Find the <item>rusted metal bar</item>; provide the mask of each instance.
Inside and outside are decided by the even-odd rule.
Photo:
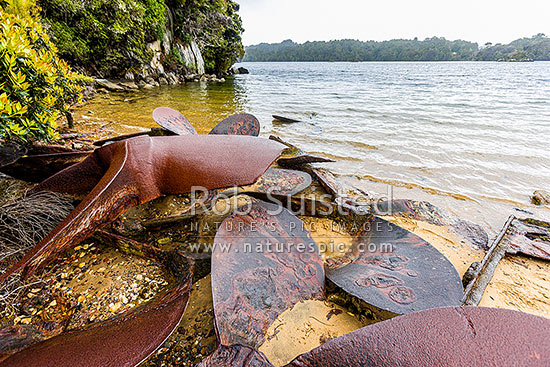
[[[513,215],[511,215],[498,235],[493,242],[486,254],[479,267],[479,270],[467,287],[462,298],[462,304],[468,306],[477,306],[480,302],[484,292],[491,280],[500,261],[506,254],[509,249],[509,244],[503,240],[507,233],[510,226],[515,218]]]

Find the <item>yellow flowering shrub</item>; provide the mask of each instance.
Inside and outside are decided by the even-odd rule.
[[[76,83],[76,76],[65,62],[57,57],[57,50],[38,21],[29,16],[21,16],[7,13],[4,9],[0,9],[0,139],[7,140],[15,140],[25,143],[31,141],[51,141],[57,137],[56,121],[60,113],[68,111],[69,104],[77,101],[80,96],[81,87]]]

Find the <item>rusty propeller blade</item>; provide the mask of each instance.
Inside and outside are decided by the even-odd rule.
[[[115,219],[130,207],[149,201],[162,195],[185,193],[198,186],[208,190],[227,187],[251,184],[257,180],[281,153],[284,147],[280,144],[269,140],[243,136],[189,135],[185,136],[159,137],[154,138],[143,136],[114,143],[98,149],[87,159],[56,174],[38,186],[37,190],[45,189],[53,191],[78,191],[79,186],[93,189],[71,214],[21,260],[0,277],[1,283],[16,271],[23,270],[24,278],[54,260],[58,254],[70,248],[89,236],[97,229]]]
[[[302,221],[283,208],[274,204],[256,201],[252,204],[246,214],[233,214],[222,222],[214,240],[215,246],[212,257],[212,289],[217,332],[219,343],[226,346],[239,345],[258,347],[264,342],[266,330],[281,312],[303,300],[324,298],[324,272],[323,265],[317,246],[305,229]]]
[[[226,118],[219,123],[211,130],[209,134],[224,135],[241,135],[258,136],[260,132],[260,124],[256,117],[250,114],[237,114]]]
[[[192,275],[188,274],[186,278],[171,289],[145,305],[135,309],[119,317],[96,324],[82,330],[68,332],[34,345],[12,356],[0,363],[0,367],[32,367],[36,366],[47,367],[78,367],[99,366],[106,367],[137,366],[155,351],[168,337],[179,323],[188,302]]]
[[[428,310],[399,317],[365,327],[332,340],[317,348],[298,357],[286,366],[291,367],[392,366],[414,367],[449,366],[463,367],[472,366],[499,366],[503,367],[522,366],[550,366],[550,320],[544,318],[515,311],[500,309],[472,307],[447,307]]]
[[[195,129],[185,116],[178,111],[167,107],[157,107],[153,112],[153,118],[155,122],[165,129],[170,131],[178,135],[196,135],[197,133]]]
[[[424,240],[400,227],[375,216],[372,221],[356,225],[365,226],[354,246],[353,251],[337,263],[330,264],[326,277],[346,292],[381,310],[400,315],[435,307],[460,305],[463,292],[461,279],[457,271],[446,257]]]

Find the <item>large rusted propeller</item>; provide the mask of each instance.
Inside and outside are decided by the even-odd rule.
[[[85,160],[62,171],[43,182],[35,189],[78,194],[90,193],[66,219],[20,261],[0,277],[0,283],[15,272],[22,270],[25,277],[52,261],[56,256],[89,236],[96,230],[113,220],[130,207],[149,201],[162,195],[175,194],[190,192],[193,187],[199,186],[208,190],[227,187],[247,185],[255,182],[281,153],[284,147],[278,143],[265,139],[242,136],[189,135],[185,136],[159,137],[153,138],[144,136],[117,142],[98,149]]]

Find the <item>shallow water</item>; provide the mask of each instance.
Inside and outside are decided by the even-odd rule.
[[[200,133],[205,133],[224,117],[237,112],[251,112],[261,120],[263,135],[275,134],[296,144],[306,151],[338,159],[331,167],[335,172],[348,177],[355,184],[371,190],[387,192],[386,184],[396,185],[397,196],[427,199],[496,230],[510,213],[524,217],[528,214],[512,209],[517,207],[534,213],[539,217],[548,218],[548,210],[529,205],[529,196],[535,189],[548,189],[550,177],[550,62],[519,63],[467,62],[439,62],[435,63],[245,63],[251,74],[231,77],[224,83],[191,83],[176,87],[167,87],[126,95],[100,96],[77,111],[76,117],[82,126],[96,127],[107,121],[118,121],[117,132],[128,132],[155,126],[150,114],[155,107],[164,105],[178,109],[186,115]],[[272,121],[272,113],[303,120],[296,124],[283,124]]]

